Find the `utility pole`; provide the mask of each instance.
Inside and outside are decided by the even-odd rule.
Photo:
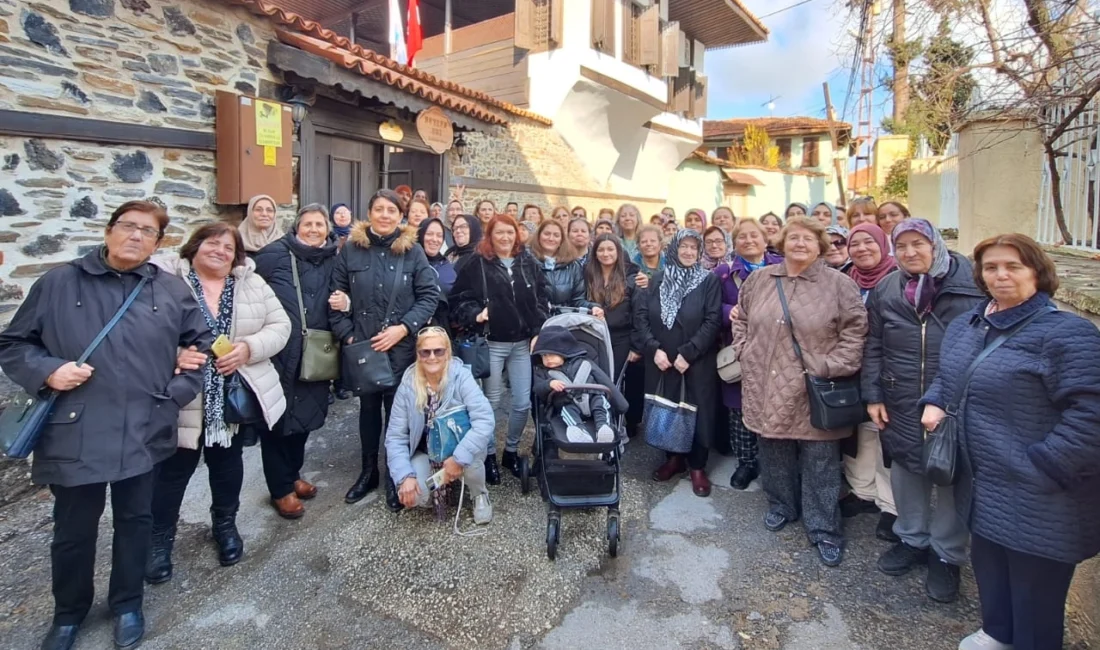
[[[833,163],[837,181],[839,194],[837,205],[846,207],[846,199],[844,170],[840,160],[838,125],[836,121],[834,109],[831,100],[828,82],[823,82],[823,89],[832,148]]]
[[[893,41],[895,57],[894,66],[893,95],[893,119],[896,125],[904,123],[909,101],[909,72],[908,49],[905,44],[906,38],[906,0],[893,0]]]

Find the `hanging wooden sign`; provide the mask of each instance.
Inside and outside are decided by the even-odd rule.
[[[420,112],[416,121],[418,135],[431,150],[438,154],[442,154],[451,148],[454,138],[454,134],[452,122],[442,109],[437,106],[433,106]]]

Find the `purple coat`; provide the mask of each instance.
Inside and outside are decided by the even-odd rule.
[[[748,269],[740,258],[736,258],[732,264],[721,264],[712,271],[719,277],[722,293],[722,326],[720,330],[720,346],[725,346],[732,343],[732,329],[730,323],[730,313],[737,304],[739,296],[739,287],[750,274]],[[723,403],[728,408],[742,409],[741,384],[737,383],[732,384],[721,382],[722,386]],[[783,256],[767,252],[764,257],[765,266],[783,262]]]

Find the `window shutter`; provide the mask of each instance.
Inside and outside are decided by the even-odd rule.
[[[679,54],[678,67],[683,68],[690,68],[692,63],[691,50],[691,41],[681,29],[678,33]]]
[[[792,143],[791,138],[783,138],[775,140],[775,143],[778,148],[779,154],[779,166],[782,168],[790,168],[791,163]]]
[[[681,34],[678,20],[664,25],[661,36],[661,65],[660,74],[664,77],[675,77],[679,75],[680,35]]]
[[[592,0],[592,48],[610,55],[615,54],[615,9],[617,4],[615,0]]]
[[[660,6],[652,3],[641,12],[639,23],[640,54],[638,64],[646,66],[658,66],[660,55]]]
[[[706,116],[707,104],[707,91],[708,81],[706,75],[697,75],[695,81],[694,109],[692,117],[697,118],[701,118]]]
[[[546,0],[549,4],[550,21],[549,48],[561,47],[563,43],[563,12],[565,0]]]
[[[817,137],[808,137],[803,139],[802,162],[801,166],[805,168],[819,167],[819,155],[818,146],[819,142]]]
[[[534,0],[516,0],[515,4],[514,21],[514,47],[527,50],[533,50],[536,44],[533,31],[535,12]]]

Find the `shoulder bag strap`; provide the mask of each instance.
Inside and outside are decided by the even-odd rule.
[[[481,274],[482,287],[483,291],[483,309],[488,308],[489,300],[485,268],[485,259],[480,254],[474,253],[478,255],[479,261],[479,266]],[[488,320],[487,322],[482,324],[481,335],[484,338],[487,334],[487,328]]]
[[[401,278],[403,271],[405,259],[405,254],[398,256],[398,260],[394,282],[392,286],[390,295],[387,302],[384,314],[384,318],[382,330],[391,325],[389,318],[400,286],[402,285]],[[410,335],[415,335],[415,332],[409,332]]]
[[[782,283],[782,276],[776,276],[775,281],[778,294],[786,322],[789,330],[795,353],[805,373],[806,369],[801,348],[795,336],[793,328],[793,321],[792,321],[787,300]]]
[[[946,412],[953,415],[957,413],[972,377],[978,366],[998,348],[1033,321],[1046,314],[1057,311],[1054,307],[1049,307],[1040,310],[1026,318],[1014,328],[999,335],[985,347],[969,366],[956,390],[954,398],[949,404]]]
[[[143,277],[128,296],[122,305],[112,318],[103,328],[84,351],[76,362],[77,367],[83,365],[94,351],[103,341],[128,310],[148,281],[148,277]]]
[[[294,289],[295,288],[301,322],[301,329],[303,336],[306,334],[307,326],[306,314],[300,284],[300,278],[295,255],[290,252]]]

